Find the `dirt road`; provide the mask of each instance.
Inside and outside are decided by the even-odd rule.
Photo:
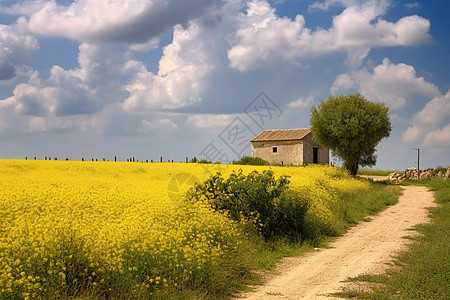
[[[433,194],[424,187],[406,186],[398,204],[390,207],[376,216],[369,222],[363,222],[354,227],[344,236],[338,238],[329,249],[322,249],[300,257],[284,259],[277,268],[276,274],[264,286],[260,287],[254,292],[240,295],[239,299],[339,299],[326,296],[327,294],[339,291],[346,284],[341,282],[347,278],[363,274],[370,274],[383,273],[392,259],[392,255],[404,249],[408,240],[401,238],[415,233],[407,229],[415,225],[429,221],[426,207],[434,206]]]

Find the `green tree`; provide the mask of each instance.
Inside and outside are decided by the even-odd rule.
[[[374,103],[367,100],[358,93],[349,95],[331,96],[325,101],[322,100],[317,106],[313,106],[311,110],[311,117],[310,121],[313,138],[322,145],[331,149],[334,155],[338,156],[343,159],[345,168],[353,175],[357,174],[359,166],[372,166],[376,164],[375,147],[384,137],[389,137],[391,130],[391,125],[388,113],[388,108],[382,103]]]

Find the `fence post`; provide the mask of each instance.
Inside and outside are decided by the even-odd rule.
[[[161,164],[163,161],[163,157],[161,155],[160,160]]]
[[[114,161],[117,162],[117,158],[118,157],[114,156]]]

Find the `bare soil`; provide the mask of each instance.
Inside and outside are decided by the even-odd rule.
[[[404,192],[397,204],[388,208],[374,217],[368,222],[362,222],[348,231],[344,236],[337,238],[327,249],[318,249],[300,257],[286,258],[281,261],[277,267],[274,274],[268,275],[268,280],[264,286],[255,287],[255,291],[239,295],[238,299],[339,299],[328,295],[337,292],[351,283],[341,282],[350,277],[354,277],[361,274],[377,274],[384,273],[388,265],[392,263],[394,255],[405,249],[408,240],[403,237],[418,234],[410,229],[417,224],[429,222],[427,207],[435,206],[433,193],[429,191],[424,187],[414,186],[403,186]]]

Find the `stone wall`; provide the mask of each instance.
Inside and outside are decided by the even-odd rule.
[[[417,168],[409,168],[405,170],[404,174],[402,174],[395,172],[390,174],[388,179],[392,182],[401,182],[405,179],[418,179],[418,173]],[[450,178],[450,166],[447,166],[445,171],[439,171],[437,174],[433,168],[429,168],[421,170],[420,171],[420,179],[433,178],[437,178],[446,179]]]
[[[304,165],[313,163],[313,148],[318,148],[318,164],[329,164],[329,149],[321,146],[313,141],[309,133],[303,140],[285,141],[257,141],[251,143],[251,156],[261,158],[267,161],[271,164],[296,165]],[[276,152],[272,151],[274,147],[278,148]]]
[[[303,143],[300,141],[272,141],[270,142],[252,142],[251,149],[251,153],[252,157],[258,157],[263,159],[267,161],[271,164],[298,165],[303,165]],[[277,152],[273,152],[273,147],[277,147]]]
[[[313,148],[318,148],[318,164],[324,164],[328,165],[329,163],[329,149],[322,146],[315,142],[312,138],[312,134],[308,134],[308,135],[304,137],[303,142],[304,146],[303,147],[303,164],[312,164],[314,156],[313,155]]]

